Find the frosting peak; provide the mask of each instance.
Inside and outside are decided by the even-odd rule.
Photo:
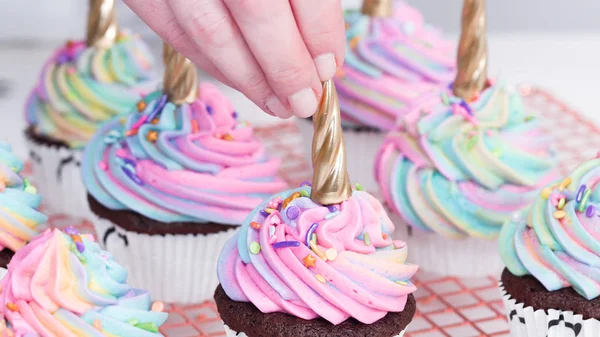
[[[548,140],[533,116],[527,115],[519,95],[500,84],[486,89],[476,101],[468,102],[453,96],[447,90],[416,108],[403,119],[404,124],[402,130],[390,133],[379,152],[376,175],[387,203],[413,227],[452,237],[463,237],[467,235],[489,239],[497,238],[503,223],[513,213],[530,205],[537,191],[557,177],[556,161]]]
[[[0,251],[6,248],[15,251],[21,248],[37,234],[40,226],[47,221],[47,217],[37,210],[41,203],[41,197],[37,194],[37,190],[31,185],[27,179],[23,178],[20,174],[24,167],[23,161],[16,157],[8,143],[0,141]]]
[[[40,235],[16,254],[9,265],[8,272],[0,283],[2,290],[0,294],[0,312],[8,324],[7,329],[17,336],[58,336],[65,337],[86,336],[145,337],[162,336],[157,328],[167,320],[167,312],[150,311],[151,301],[149,293],[143,290],[133,288],[126,284],[127,271],[113,260],[109,253],[100,249],[91,236],[80,235],[70,227],[65,234],[58,230],[48,230]]]
[[[240,224],[251,209],[257,205],[267,196],[286,187],[286,183],[277,176],[280,161],[269,156],[264,146],[254,137],[252,127],[248,124],[239,122],[231,104],[212,84],[202,84],[200,88],[200,98],[192,104],[175,105],[167,101],[166,95],[159,91],[150,94],[137,104],[134,111],[122,119],[116,118],[103,125],[90,141],[85,151],[82,169],[84,182],[90,194],[105,207],[116,210],[130,209],[147,217],[165,222],[187,221],[194,222],[215,222],[225,224]]]
[[[316,204],[309,198],[310,188],[306,186],[278,194],[265,201],[246,218],[239,233],[229,241],[220,256],[218,272],[223,289],[232,300],[251,302],[264,313],[283,312],[308,320],[321,317],[336,325],[352,317],[363,323],[370,324],[382,318],[389,312],[399,312],[403,310],[409,294],[417,290],[409,280],[419,268],[415,265],[406,264],[407,248],[404,242],[392,240],[391,233],[395,230],[383,207],[375,198],[362,191],[355,191],[348,200],[338,205],[324,206]]]
[[[68,42],[55,53],[45,65],[40,76],[39,82],[32,92],[25,108],[27,123],[35,128],[35,132],[63,141],[72,148],[78,148],[83,146],[101,123],[127,111],[140,98],[140,93],[153,89],[152,56],[138,36],[122,32],[116,43],[111,48],[87,47],[83,41]]]

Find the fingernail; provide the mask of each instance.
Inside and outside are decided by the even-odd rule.
[[[288,97],[288,100],[294,114],[295,115],[301,118],[306,118],[312,116],[315,112],[317,108],[318,104],[316,96],[314,92],[311,88],[305,88],[301,90]]]
[[[289,118],[294,114],[286,108],[281,102],[277,96],[273,95],[266,100],[265,105],[266,103],[266,108],[274,114],[272,115],[285,119]]]
[[[323,54],[315,58],[314,61],[321,81],[326,81],[330,79],[336,74],[337,68],[334,54],[330,53],[327,54]]]

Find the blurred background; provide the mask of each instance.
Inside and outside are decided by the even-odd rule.
[[[564,101],[600,124],[600,110],[596,99],[600,85],[600,0],[488,0],[488,35],[490,59],[490,74],[512,84],[528,83],[547,89]],[[24,0],[18,1],[0,0],[0,134],[14,143],[17,151],[21,151],[20,143],[23,127],[22,109],[23,103],[44,61],[57,46],[68,39],[76,39],[84,36],[88,0]],[[428,23],[440,27],[449,38],[458,38],[462,0],[407,0],[408,3],[422,11]],[[276,122],[239,94],[222,86],[223,90],[232,100],[243,118],[257,124]],[[121,4],[119,15],[122,27],[129,28],[144,35],[159,55],[161,42],[125,5]],[[361,0],[343,0],[344,8],[359,7]],[[211,80],[204,75],[203,80]]]

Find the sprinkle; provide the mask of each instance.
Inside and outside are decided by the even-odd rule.
[[[143,181],[135,174],[134,173],[130,171],[130,169],[126,167],[122,167],[123,172],[132,180],[138,185],[144,185]]]
[[[101,320],[97,319],[95,321],[94,319],[93,326],[94,328],[100,331],[102,330],[102,326],[100,321]]]
[[[558,190],[561,191],[568,187],[572,181],[573,180],[569,177],[566,177],[558,186]]]
[[[325,253],[326,256],[328,260],[332,261],[336,259],[338,255],[338,253],[336,249],[334,248],[329,248]]]
[[[261,250],[261,247],[259,243],[255,241],[253,241],[250,245],[250,252],[255,255],[259,254]]]
[[[292,207],[288,207],[286,211],[286,214],[289,219],[293,220],[297,219],[300,214],[300,209],[296,206],[290,206]]]
[[[384,233],[382,233],[382,238],[385,240],[389,239],[388,238],[388,234]]]
[[[563,196],[559,201],[557,205],[557,207],[560,211],[561,210],[564,208],[566,201],[566,200]]]
[[[294,192],[282,202],[282,208],[287,208],[289,204],[292,201],[302,196],[301,195],[299,192]]]
[[[100,162],[99,162],[98,166],[102,171],[106,171],[108,168],[107,164],[105,163],[107,162],[102,161]]]
[[[327,258],[324,253],[320,250],[316,244],[316,243],[311,241],[309,246],[316,255],[320,258],[325,261],[327,260]]]
[[[270,214],[268,213],[267,213],[263,208],[262,210],[261,208],[260,213],[262,216],[266,217]]]
[[[334,212],[337,211],[337,207],[332,205],[328,206],[327,207],[330,212]]]
[[[581,185],[577,193],[576,198],[576,202],[579,203],[580,203],[586,190],[587,186],[584,184],[582,185]]]
[[[360,191],[364,191],[364,190],[363,186],[359,183],[356,183],[355,186],[356,190]]]
[[[145,101],[142,100],[138,102],[136,106],[138,111],[141,112],[142,112],[146,109],[147,105]]]
[[[467,143],[466,147],[469,151],[473,149],[478,142],[479,138],[476,136],[472,136]]]
[[[64,229],[64,232],[69,235],[78,235],[79,233],[73,226],[69,226]]]
[[[303,181],[300,185],[300,187],[305,186],[312,186],[312,183],[308,181]]]
[[[81,242],[76,242],[75,245],[77,249],[80,253],[83,253],[85,251],[85,247],[83,243]]]
[[[308,254],[304,259],[303,257],[303,262],[306,268],[314,267],[316,262],[316,258],[311,254]]]
[[[581,213],[582,212],[584,212],[586,206],[590,195],[591,195],[592,191],[591,189],[587,189],[584,194],[582,199],[578,207],[578,211]]]
[[[268,214],[270,214],[274,212],[275,210],[271,208],[265,208],[264,211]]]
[[[553,214],[554,218],[559,219],[563,219],[566,215],[565,211],[559,210],[557,211]]]
[[[151,142],[154,143],[157,141],[158,137],[158,132],[153,130],[154,131],[149,131],[146,135],[146,139]]]
[[[595,212],[595,206],[593,205],[589,205],[586,210],[585,215],[590,218],[594,216]]]
[[[308,191],[304,190],[300,190],[300,192],[299,192],[302,197],[309,197],[309,195]]]
[[[322,283],[326,283],[327,281],[324,276],[323,276],[320,274],[316,274],[315,277],[318,281]]]
[[[296,241],[281,241],[283,242],[278,242],[272,245],[275,249],[292,247],[296,247],[300,246],[300,242]]]
[[[234,140],[233,136],[232,136],[228,133],[224,135],[223,138],[224,140],[228,141],[232,141]]]
[[[149,120],[153,120],[162,110],[167,102],[167,96],[166,94],[162,96],[161,97],[161,98],[157,105],[155,106],[153,110],[148,117]]]
[[[127,322],[127,324],[135,326],[136,325],[139,323],[139,320],[135,318],[131,318],[125,321],[126,324]]]
[[[160,119],[158,118],[153,118],[150,123],[154,125],[157,125],[160,121]]]
[[[133,124],[132,129],[136,129],[136,130],[144,124],[145,124],[148,119],[149,119],[148,116],[145,115],[141,117]]]
[[[305,242],[306,240],[306,244],[308,247],[310,243],[310,239],[312,235],[316,229],[319,225],[318,223],[313,223],[309,228],[307,232]]]
[[[365,245],[370,246],[371,244],[371,242],[370,237],[368,233],[364,233],[363,238],[363,242],[364,240]]]
[[[311,239],[310,241],[315,243],[316,245],[317,241],[317,237],[316,233],[314,233],[311,235]]]
[[[464,108],[469,115],[473,116],[473,113],[471,108],[467,102],[463,100],[462,102],[461,100],[460,106]]]
[[[275,226],[270,226],[269,229],[269,235],[272,236],[274,235],[276,230]]]
[[[341,213],[338,211],[334,211],[336,212],[329,213],[324,216],[325,219],[328,220],[335,217]]]
[[[154,322],[144,322],[146,323],[141,323],[134,325],[138,328],[151,332],[158,332],[158,328]]]
[[[544,199],[548,199],[551,193],[552,193],[552,189],[548,187],[542,189],[541,193],[541,197]]]
[[[239,118],[238,117],[238,113],[234,111],[232,114],[232,117],[235,119]]]
[[[9,302],[7,303],[6,304],[6,308],[11,311],[14,312],[20,311],[19,310],[19,309],[18,305],[14,303]]]
[[[138,131],[138,129],[130,129],[125,132],[125,136],[128,137],[132,136],[137,135]]]
[[[164,310],[165,305],[164,304],[162,301],[156,301],[152,304],[151,309],[151,311],[156,312],[163,312]]]
[[[449,99],[447,94],[445,91],[441,93],[441,99],[444,105],[449,105]]]
[[[253,229],[258,230],[261,228],[261,224],[257,222],[254,222],[254,221],[250,223],[250,225]]]
[[[199,128],[197,120],[195,120],[195,119],[191,121],[192,131],[193,133],[197,133],[199,132]]]
[[[124,117],[120,119],[120,123],[121,125],[125,125],[126,121],[126,118]]]
[[[394,283],[400,284],[398,285],[406,286],[408,283],[404,281],[397,281]]]
[[[534,117],[533,115],[529,115],[525,117],[524,121],[527,122],[531,121],[535,118]]]
[[[206,105],[206,109],[209,115],[212,115],[213,114],[213,110],[211,106],[210,105]]]

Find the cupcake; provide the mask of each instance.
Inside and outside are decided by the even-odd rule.
[[[305,336],[377,336],[384,337],[403,336],[416,311],[416,302],[412,294],[417,288],[409,281],[419,267],[406,263],[407,247],[404,242],[392,239],[393,225],[381,203],[362,189],[352,190],[346,171],[346,160],[335,87],[332,80],[325,82],[321,106],[313,118],[315,123],[313,187],[305,186],[277,194],[267,199],[249,214],[238,233],[227,243],[220,256],[218,267],[220,285],[214,294],[218,311],[225,324],[227,336],[259,337],[266,336],[288,337]]]
[[[155,89],[150,52],[138,36],[125,32],[116,33],[116,25],[105,26],[101,20],[100,27],[113,27],[114,29],[105,28],[106,36],[90,36],[87,41],[70,41],[56,51],[43,67],[40,77],[26,103],[25,112],[27,127],[25,133],[29,147],[34,179],[42,195],[46,196],[44,200],[46,206],[53,211],[83,217],[87,216],[85,190],[81,183],[80,174],[81,150],[102,122],[129,111],[131,106],[140,99],[140,92],[148,92]],[[112,2],[106,1],[95,1],[96,5],[105,7]],[[90,21],[93,13],[101,9],[93,7],[90,10]],[[111,34],[115,34],[113,42],[106,43]],[[93,20],[87,33],[93,33]],[[115,21],[113,8],[112,14]]]
[[[16,251],[20,249],[29,241],[38,234],[40,226],[46,223],[47,217],[38,210],[41,202],[41,198],[36,189],[27,179],[22,177],[21,173],[24,168],[24,164],[12,151],[10,145],[3,141],[0,141],[0,268],[5,268]]]
[[[469,1],[463,10],[463,28],[458,53],[459,67],[455,82],[448,88],[440,89],[440,93],[421,102],[401,119],[399,130],[391,132],[378,152],[375,171],[382,195],[387,205],[399,219],[400,233],[406,235],[411,249],[411,257],[418,264],[438,274],[471,277],[497,274],[503,267],[494,244],[505,221],[531,204],[540,189],[558,177],[556,157],[550,146],[551,140],[540,128],[537,119],[528,113],[519,94],[502,83],[494,83],[487,78],[487,52],[485,30],[485,1]]]
[[[82,171],[94,224],[103,243],[130,271],[132,284],[151,290],[155,297],[165,301],[198,303],[210,298],[218,282],[215,272],[219,252],[250,211],[270,195],[285,188],[287,184],[277,176],[281,161],[270,157],[264,145],[255,138],[252,127],[247,123],[239,121],[231,103],[211,84],[201,84],[199,91],[192,81],[187,91],[170,87],[171,83],[183,83],[179,80],[171,81],[170,76],[196,78],[195,67],[188,59],[181,58],[190,72],[186,75],[174,72],[181,67],[167,67],[165,89],[150,94],[137,104],[133,112],[123,118],[117,118],[103,125],[90,141],[84,153]],[[176,96],[184,92],[192,99],[180,101]],[[174,51],[166,45],[165,50]]]
[[[63,232],[56,230],[48,230],[37,237],[13,257],[6,275],[0,283],[2,290],[0,294],[0,313],[2,317],[0,332],[3,336],[21,336],[25,337],[48,336],[74,337],[79,336],[149,337],[162,336],[158,329],[167,319],[167,313],[163,311],[164,305],[160,302],[151,302],[150,293],[144,290],[133,288],[126,283],[127,271],[115,261],[109,253],[102,250],[91,236],[78,234],[72,227]]]
[[[600,184],[600,159],[594,159],[582,164],[563,180],[544,188],[535,200],[527,215],[509,220],[503,227],[499,242],[500,254],[506,266],[500,284],[509,321],[512,336],[520,337],[539,336],[559,337],[576,336],[598,336],[600,332],[600,287],[598,282],[600,273],[600,249],[598,229],[600,222]]]
[[[363,11],[353,10],[345,12],[347,46],[347,51],[344,64],[336,76],[335,81],[338,91],[346,142],[352,150],[348,152],[349,174],[356,181],[361,182],[367,191],[377,191],[377,185],[373,176],[373,167],[377,150],[382,143],[387,131],[394,129],[398,117],[405,115],[415,103],[439,87],[445,87],[451,82],[456,72],[455,43],[444,39],[440,31],[424,23],[422,14],[402,1],[395,2],[392,11],[392,1],[375,1],[365,0]],[[298,125],[306,141],[311,139],[313,131],[310,120],[299,120]],[[310,156],[310,142],[305,142],[305,155]]]

